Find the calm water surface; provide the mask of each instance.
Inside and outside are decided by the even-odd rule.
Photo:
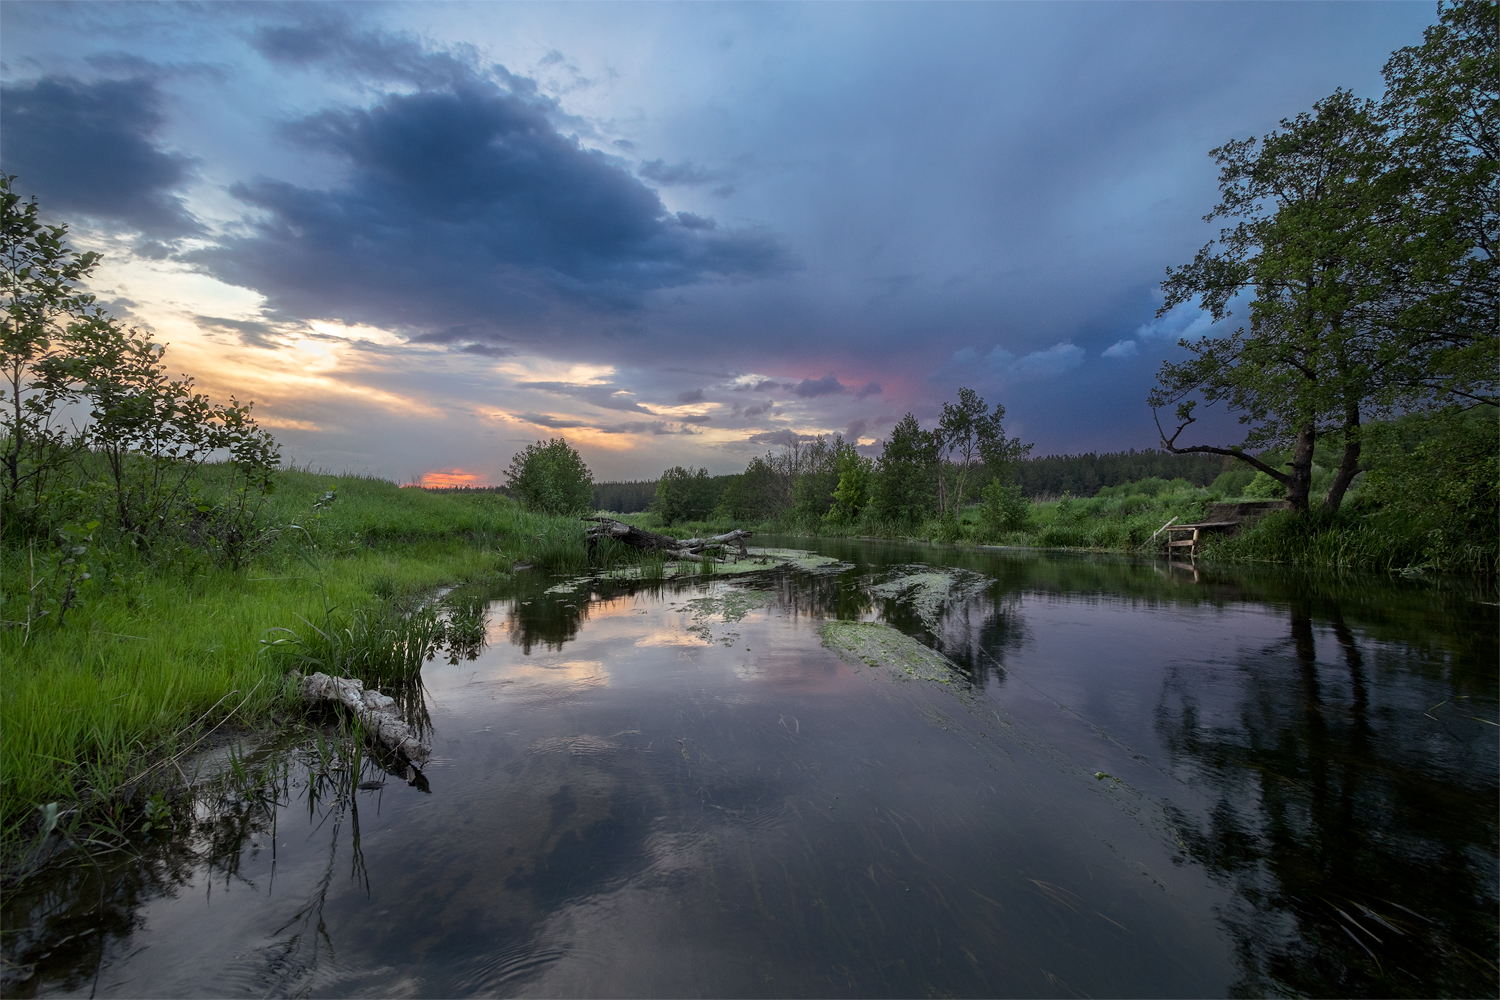
[[[1494,587],[1210,571],[1051,554],[801,541],[844,562],[820,573],[781,571],[679,584],[600,584],[548,592],[561,581],[537,576],[491,596],[488,644],[475,658],[429,662],[407,709],[430,727],[436,758],[413,785],[365,760],[354,778],[306,746],[250,755],[273,778],[260,791],[204,797],[131,860],[74,867],[6,894],[5,995],[190,996],[683,996],[921,996],[1495,995],[1497,991],[1497,618]],[[958,668],[950,684],[906,680],[882,668],[850,665],[820,646],[819,625],[834,618],[882,619],[947,655]]]

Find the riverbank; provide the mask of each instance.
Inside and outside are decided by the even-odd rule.
[[[1361,476],[1338,511],[1323,511],[1320,492],[1307,513],[1275,512],[1233,534],[1209,536],[1199,554],[1200,561],[1226,564],[1259,562],[1308,568],[1403,573],[1425,572],[1494,575],[1500,555],[1500,501],[1495,490],[1500,471],[1491,425],[1478,417],[1465,417],[1456,433],[1422,435],[1410,419],[1392,428],[1409,432],[1409,442],[1385,442],[1381,466]],[[996,492],[961,510],[957,520],[895,523],[880,520],[869,507],[859,517],[840,522],[791,512],[755,525],[720,516],[663,527],[655,514],[617,515],[639,526],[681,535],[720,533],[738,528],[791,536],[921,541],[963,545],[993,545],[1161,556],[1167,551],[1166,526],[1207,520],[1215,503],[1276,499],[1283,495],[1271,478],[1241,470],[1224,474],[1208,487],[1195,486],[1186,479],[1162,480],[1154,477],[1100,489],[1094,496],[1028,500],[1016,489]],[[1325,489],[1332,476],[1324,471],[1314,483]]]
[[[35,827],[40,805],[90,800],[98,804],[90,820],[118,826],[128,822],[129,803],[109,803],[109,793],[132,782],[218,725],[269,725],[278,706],[287,706],[284,676],[292,657],[263,643],[273,628],[315,638],[314,624],[331,635],[349,635],[350,625],[378,620],[445,586],[498,580],[520,562],[569,573],[584,566],[583,526],[575,520],[531,514],[497,494],[438,496],[379,480],[282,471],[261,520],[271,532],[261,553],[241,570],[226,568],[188,544],[146,553],[90,539],[77,559],[91,570],[62,614],[41,599],[67,583],[68,568],[39,545],[10,546],[2,553],[7,628],[0,632],[0,655],[8,666],[0,706],[0,815],[4,854],[13,854]]]

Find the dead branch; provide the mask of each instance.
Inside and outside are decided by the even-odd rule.
[[[716,560],[705,550],[716,549],[721,550],[735,543],[739,557],[748,556],[745,540],[752,536],[752,532],[740,529],[707,538],[679,539],[646,530],[612,518],[593,516],[583,519],[594,523],[587,534],[591,554],[598,539],[607,537],[644,551],[660,551],[672,558],[699,562]]]

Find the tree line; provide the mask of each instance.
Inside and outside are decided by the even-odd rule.
[[[1016,469],[1033,448],[1003,431],[1004,406],[989,407],[974,389],[961,388],[956,400],[945,402],[936,425],[925,429],[911,412],[898,422],[876,458],[860,454],[855,444],[839,435],[804,438],[750,461],[742,474],[712,477],[702,468],[674,467],[665,471],[656,483],[649,508],[666,524],[714,517],[744,523],[782,522],[789,527],[862,524],[896,530],[910,529],[934,519],[942,523],[955,523],[964,504],[979,499],[984,490],[1020,490],[1014,484]]]
[[[1157,449],[1130,450],[1120,452],[1033,456],[1014,464],[1014,482],[1028,499],[1037,500],[1069,494],[1083,499],[1095,496],[1099,490],[1154,477],[1165,480],[1184,479],[1195,486],[1208,487],[1236,463],[1230,458],[1208,455],[1179,455]],[[622,513],[637,513],[651,510],[659,479],[593,483],[594,509]],[[743,491],[741,474],[707,476],[707,485],[694,507],[712,512],[718,508],[731,484]],[[785,463],[787,459],[768,454],[758,460],[765,464]],[[1256,474],[1251,469],[1244,478],[1247,482]]]

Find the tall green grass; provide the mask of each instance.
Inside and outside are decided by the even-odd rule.
[[[1297,566],[1398,572],[1429,571],[1494,574],[1497,556],[1492,530],[1488,536],[1457,533],[1438,527],[1414,530],[1412,525],[1389,512],[1362,512],[1358,508],[1331,513],[1315,510],[1300,516],[1287,512],[1271,513],[1236,536],[1210,539],[1205,547],[1204,558],[1219,561],[1261,561]]]
[[[38,573],[61,572],[47,546],[33,542],[0,549],[0,616],[13,623],[0,629],[0,658],[5,664],[0,703],[0,830],[9,847],[40,803],[95,798],[137,778],[217,724],[264,723],[283,700],[288,658],[268,654],[262,640],[273,628],[300,630],[309,660],[333,664],[372,682],[411,674],[417,652],[428,647],[420,631],[439,623],[417,598],[443,585],[496,579],[522,563],[544,572],[576,572],[588,564],[582,523],[524,512],[510,499],[492,494],[436,495],[374,479],[282,472],[264,514],[272,538],[248,568],[234,572],[184,542],[144,552],[98,537],[85,546],[90,575],[61,625],[54,614],[26,623]],[[211,497],[217,470],[210,467],[198,486]],[[319,647],[310,623],[331,637]]]

